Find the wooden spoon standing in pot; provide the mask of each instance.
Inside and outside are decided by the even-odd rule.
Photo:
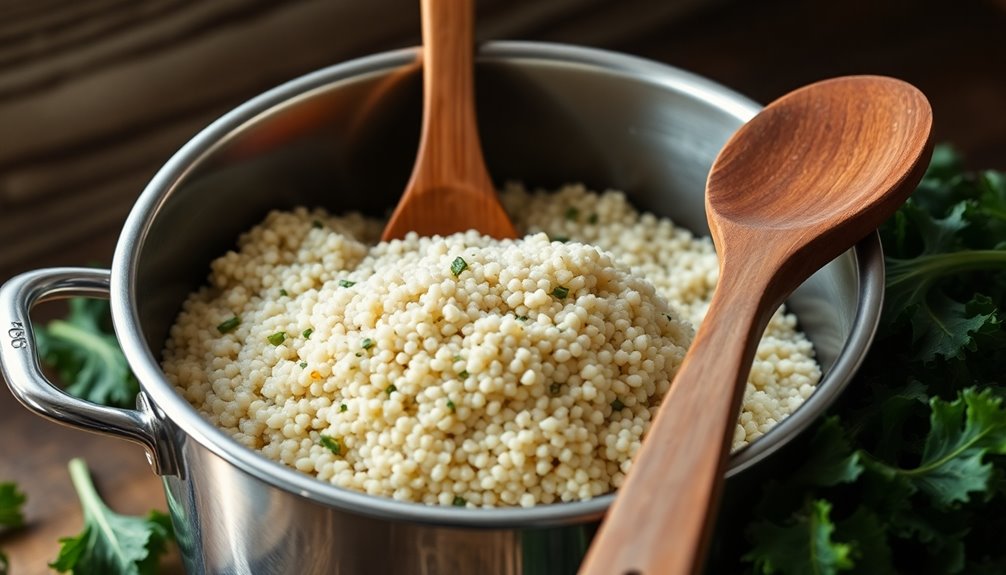
[[[773,312],[807,277],[871,232],[896,211],[921,179],[931,153],[932,112],[926,98],[914,87],[889,77],[862,76],[833,79],[804,87],[772,103],[733,136],[716,159],[707,182],[706,213],[720,260],[720,277],[710,308],[612,507],[581,568],[580,575],[686,575],[701,570],[718,501],[736,420],[756,346]]]
[[[518,237],[500,203],[484,163],[477,128],[474,105],[473,66],[474,0],[421,0],[423,44],[423,73],[424,83],[423,122],[420,145],[410,182],[382,234],[382,240],[401,238],[411,230],[422,236],[442,235],[474,229],[498,239]]]

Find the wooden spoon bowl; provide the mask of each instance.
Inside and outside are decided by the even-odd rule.
[[[720,259],[720,279],[707,314],[618,495],[579,572],[583,575],[682,575],[700,572],[717,506],[732,433],[757,344],[772,314],[790,293],[818,269],[855,244],[896,211],[920,181],[931,153],[932,114],[927,100],[917,89],[899,80],[871,75],[826,80],[795,91],[770,104],[731,138],[716,159],[707,182],[706,203],[707,218]]]
[[[411,178],[382,235],[382,240],[401,238],[411,231],[423,236],[442,235],[474,229],[498,239],[517,237],[517,233],[501,205],[485,166],[478,134],[474,103],[473,68],[474,0],[422,0],[423,60],[424,93],[422,130],[419,150]]]

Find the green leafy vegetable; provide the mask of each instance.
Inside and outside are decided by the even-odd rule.
[[[468,268],[468,264],[462,257],[458,256],[451,262],[450,270],[455,277],[458,277],[462,272]]]
[[[282,331],[271,334],[267,338],[269,343],[275,346],[281,345],[285,341],[286,337],[286,332]]]
[[[887,262],[887,289],[879,333],[855,381],[805,444],[790,454],[790,463],[777,464],[760,497],[749,505],[732,508],[733,522],[747,525],[745,532],[722,525],[715,535],[718,547],[732,551],[711,555],[708,573],[836,573],[935,575],[1006,573],[1006,547],[1001,543],[1006,527],[1006,335],[1002,324],[1006,302],[1006,176],[997,172],[972,173],[964,171],[959,157],[948,148],[938,147],[925,177],[908,202],[880,229]]]
[[[785,525],[779,526],[769,522],[754,525],[751,531],[756,544],[747,557],[755,563],[755,568],[764,573],[783,573],[797,575],[832,575],[849,569],[854,565],[851,556],[852,549],[849,544],[837,542],[832,539],[835,528],[829,517],[831,506],[827,501],[811,501]]]
[[[454,506],[461,507],[465,507],[467,504],[467,502],[463,497],[459,496],[455,496],[452,503]]]
[[[565,299],[569,293],[569,289],[565,287],[561,286],[557,286],[552,290],[551,294],[555,297],[559,299]]]
[[[173,537],[173,533],[169,518],[164,513],[153,511],[146,517],[124,516],[111,511],[102,500],[94,488],[85,462],[81,459],[72,459],[69,465],[70,475],[82,506],[84,518],[84,529],[79,535],[60,539],[61,547],[56,559],[49,566],[60,572],[71,572],[77,575],[151,575],[157,572],[160,557]]]
[[[279,295],[284,297],[289,295],[288,291],[285,289],[280,289],[279,291]]]
[[[348,288],[353,286],[357,283],[356,282],[344,279],[342,279],[338,281],[338,286]]]
[[[366,350],[369,349],[375,345],[374,341],[370,338],[364,338],[361,342],[361,347]]]
[[[18,487],[16,483],[10,482],[2,482],[0,485],[0,528],[11,528],[23,525],[24,519],[22,508],[27,499],[24,493]]]
[[[302,336],[306,339],[310,339],[310,338],[313,333],[313,329],[311,328],[307,328],[302,332]]]
[[[139,387],[128,366],[109,325],[109,303],[104,300],[81,298],[70,298],[69,303],[69,315],[64,319],[51,320],[46,326],[35,329],[39,352],[47,364],[55,369],[66,386],[67,393],[100,404],[123,407],[133,407]]]

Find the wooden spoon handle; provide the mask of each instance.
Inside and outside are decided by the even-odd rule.
[[[731,285],[730,277],[745,277],[741,274],[727,274],[726,265],[707,314],[661,408],[635,458],[627,478],[581,566],[580,575],[683,575],[700,573],[722,485],[723,475],[747,378],[759,339],[776,305],[772,296],[755,297],[749,294],[766,294],[761,285],[769,281],[763,273],[756,272],[757,278],[745,278],[744,285]]]
[[[478,189],[493,190],[483,159],[474,110],[473,56],[474,50],[474,0],[421,0],[422,13],[424,96],[423,133],[412,186],[423,189],[443,187],[469,186]]]

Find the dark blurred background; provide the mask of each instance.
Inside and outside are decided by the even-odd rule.
[[[419,7],[413,0],[0,0],[0,259],[0,282],[16,272],[51,265],[108,265],[119,228],[135,198],[158,167],[191,136],[228,109],[273,86],[317,68],[381,50],[419,44]],[[917,84],[934,105],[937,141],[955,144],[972,168],[1006,168],[1006,0],[504,0],[478,0],[478,38],[538,40],[589,45],[635,54],[703,74],[763,103],[801,85],[830,76],[857,73],[889,74]],[[56,539],[80,530],[79,509],[64,468],[68,457],[84,454],[98,470],[98,483],[114,508],[131,514],[164,507],[159,484],[138,449],[119,441],[67,430],[28,413],[6,391],[0,392],[0,478],[31,486],[28,528],[0,539],[17,574],[44,573],[57,548]]]

